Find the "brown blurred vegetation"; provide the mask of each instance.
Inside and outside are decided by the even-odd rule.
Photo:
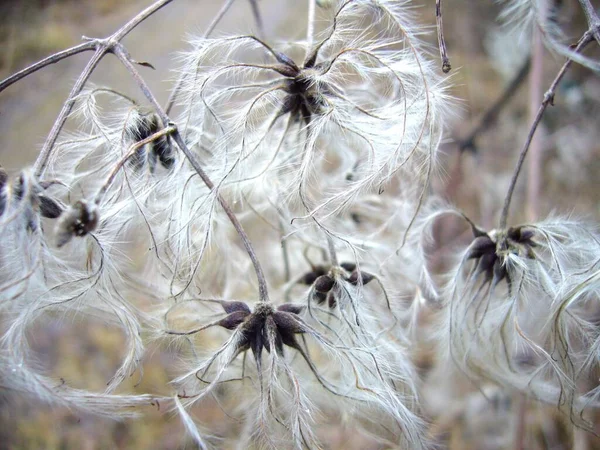
[[[456,143],[467,135],[481,114],[502,91],[507,81],[485,44],[492,28],[497,28],[498,4],[479,0],[457,0],[446,3],[444,15],[446,37],[452,65],[453,94],[460,100],[455,121],[448,124],[443,163],[444,170],[435,187],[485,226],[493,223],[508,183],[509,174],[527,131],[527,82],[523,83],[495,124],[477,139],[475,150],[458,154]],[[547,213],[555,209],[600,218],[600,126],[600,79],[585,68],[573,67],[557,96],[556,106],[548,111],[540,130],[544,151],[542,212]],[[144,419],[120,423],[71,411],[64,408],[43,406],[34,400],[0,390],[0,449],[119,449],[183,448],[186,439],[178,421],[158,409],[145,411]],[[0,76],[5,76],[45,55],[78,43],[83,30],[110,32],[149,2],[124,2],[116,0],[37,0],[0,3]],[[448,380],[434,370],[433,352],[422,349],[416,356],[425,376],[425,387],[447,383],[451,403],[453,396],[467,405],[444,411],[430,408],[431,433],[441,445],[454,450],[512,448],[507,429],[513,426],[522,396],[514,393],[495,393],[488,402],[465,380]],[[102,390],[117,365],[123,336],[104,324],[57,317],[55,321],[37,329],[31,340],[38,353],[40,366],[72,385]],[[10,121],[9,117],[19,116],[27,105],[24,99],[32,85],[25,81],[22,86],[12,86],[8,98],[0,99],[0,122],[3,135],[0,163],[14,169],[28,163],[37,151],[32,142],[42,143],[44,132],[24,136],[33,125]],[[526,430],[528,449],[569,449],[574,445],[581,450],[600,448],[600,441],[588,433],[572,430],[566,418],[545,407],[530,402],[527,407]],[[163,393],[170,377],[169,368],[176,363],[176,352],[154,348],[144,362],[144,373],[134,375],[126,387],[134,392]],[[562,5],[561,22],[574,41],[584,29],[585,22],[574,1],[565,0]],[[37,106],[46,119],[41,128],[50,126],[77,72],[75,64],[59,83],[65,85],[48,106]],[[199,420],[218,429],[223,420],[223,411],[216,405],[206,406],[193,412]],[[547,52],[543,90],[548,86],[563,61]],[[338,432],[339,448],[376,448]],[[435,25],[434,1],[429,0],[426,8],[419,8],[421,23]],[[514,222],[523,219],[522,192],[516,192]],[[453,241],[459,231],[451,228],[439,233],[440,240]],[[172,33],[194,32],[173,22],[164,26]],[[173,38],[167,42],[173,52],[185,48],[183,43]],[[154,33],[162,29],[144,28],[133,33]],[[163,78],[172,78],[166,67],[160,67]],[[38,84],[46,89],[50,84],[46,81]],[[336,430],[328,430],[335,442]],[[433,32],[428,40],[436,44]],[[112,26],[97,25],[104,20]],[[286,8],[296,0],[286,0]],[[278,26],[287,27],[283,20]]]

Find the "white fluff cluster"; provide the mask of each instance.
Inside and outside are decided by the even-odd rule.
[[[595,346],[598,334],[586,308],[598,290],[597,279],[600,245],[600,235],[594,226],[571,218],[552,217],[540,222],[486,232],[478,227],[455,209],[436,209],[425,214],[420,224],[423,234],[428,234],[433,223],[441,217],[451,215],[465,218],[471,229],[471,244],[454,250],[453,265],[437,284],[429,273],[425,262],[423,278],[442,306],[444,325],[438,332],[438,338],[445,343],[445,357],[474,382],[492,381],[510,389],[526,392],[537,399],[559,407],[573,422],[585,427],[581,414],[586,407],[597,406],[596,389],[591,392],[581,388],[581,381],[590,376],[599,362]]]

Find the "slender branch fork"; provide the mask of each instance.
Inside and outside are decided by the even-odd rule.
[[[0,83],[0,91],[28,75],[46,66],[84,51],[95,50],[94,54],[75,83],[54,124],[34,165],[34,173],[38,178],[44,173],[59,135],[75,103],[76,98],[81,92],[87,81],[103,57],[109,53],[113,53],[128,70],[146,97],[160,117],[166,129],[161,133],[170,133],[173,139],[184,155],[203,182],[213,193],[240,237],[254,267],[258,283],[259,297],[260,302],[269,300],[266,280],[262,268],[251,243],[244,229],[226,201],[215,188],[214,184],[202,168],[196,158],[182,138],[175,125],[153,95],[147,84],[140,75],[127,51],[120,41],[136,27],[153,14],[163,7],[172,2],[172,0],[158,0],[133,18],[108,38],[102,39],[96,39],[84,38],[87,42],[55,54],[27,68],[8,78]],[[227,1],[222,11],[228,9],[233,1]]]
[[[135,28],[154,13],[163,7],[172,2],[172,0],[158,0],[133,18],[113,34],[105,39],[91,39],[85,38],[91,49],[95,49],[95,54],[88,63],[74,85],[55,122],[43,146],[39,156],[34,165],[34,174],[38,177],[42,175],[47,165],[57,139],[75,103],[75,100],[85,85],[87,81],[103,57],[108,53],[113,52],[113,47],[117,44]],[[37,66],[35,70],[31,70],[27,73],[31,73],[54,62],[51,58],[46,58],[46,64]],[[68,55],[63,55],[59,60],[77,53],[72,53]]]
[[[553,105],[555,93],[558,85],[571,65],[573,61],[569,59],[565,62],[546,93],[533,122],[524,145],[520,153],[505,199],[499,222],[500,229],[506,227],[512,196],[522,167],[533,138],[544,113],[548,105]],[[600,42],[595,36],[600,35],[600,21],[595,13],[588,0],[581,0],[582,5],[588,3],[590,10],[591,18],[588,23],[590,27],[583,35],[579,41],[574,51],[579,52],[595,39],[599,44]]]

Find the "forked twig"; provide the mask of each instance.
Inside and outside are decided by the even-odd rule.
[[[34,174],[38,177],[42,175],[47,165],[55,144],[62,129],[75,103],[75,99],[82,89],[102,58],[108,53],[113,52],[113,47],[117,44],[137,26],[157,11],[173,0],[158,0],[133,18],[122,27],[106,39],[88,39],[87,45],[91,49],[95,49],[95,54],[88,63],[74,85],[57,118],[50,132],[34,165]],[[60,60],[85,50],[80,50],[74,53],[72,49],[61,53]],[[44,66],[53,63],[48,61],[45,65],[41,65],[34,70],[29,71],[20,77],[21,78]],[[50,57],[45,60],[47,61],[53,57]]]
[[[564,64],[555,78],[547,92],[544,95],[544,99],[538,110],[537,114],[531,127],[524,145],[520,153],[506,196],[501,214],[499,225],[501,229],[506,227],[511,200],[519,175],[532,140],[537,128],[548,105],[553,105],[555,92],[558,85],[571,65],[573,61],[569,58]],[[575,48],[575,52],[579,52],[587,45],[594,40],[594,31],[591,29],[585,32]]]

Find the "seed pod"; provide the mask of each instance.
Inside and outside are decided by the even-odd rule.
[[[467,253],[467,259],[474,259],[479,258],[485,254],[495,253],[496,249],[496,244],[487,236],[481,236],[475,238],[472,242]]]
[[[218,325],[229,330],[232,330],[238,327],[242,323],[243,323],[246,318],[251,313],[246,311],[240,310],[231,313],[223,319],[218,322]]]
[[[61,214],[56,226],[57,242],[57,246],[61,247],[70,241],[73,236],[81,237],[86,235],[97,227],[99,221],[99,217],[97,211],[96,206],[83,200],[79,200],[74,205],[70,207]]]
[[[161,136],[160,138],[153,142],[153,151],[158,158],[162,166],[166,169],[170,169],[174,165],[175,161],[174,153],[171,142],[169,136]]]
[[[290,313],[298,315],[305,309],[305,305],[290,304],[292,303],[281,304],[276,310],[281,311]]]
[[[171,168],[175,161],[174,153],[169,136],[162,136],[146,146],[139,148],[130,160],[137,170],[142,169],[147,157],[150,172],[154,172],[156,166],[157,160],[160,161],[161,165],[167,169]],[[151,113],[152,114],[142,115],[133,123],[128,128],[126,132],[130,140],[134,142],[138,142],[147,138],[161,130],[162,126],[162,122],[157,114]]]
[[[535,231],[531,230],[524,229],[524,227],[520,227],[514,228],[512,227],[507,230],[507,236],[511,239],[516,242],[534,247],[538,245],[532,240],[535,235]]]
[[[367,272],[361,271],[360,273],[361,285],[365,285],[372,281],[375,277],[375,276]],[[355,286],[358,285],[359,275],[358,271],[354,270],[351,274],[346,280],[350,283]]]
[[[62,214],[63,210],[60,204],[54,200],[44,195],[40,195],[38,196],[40,212],[42,216],[47,218],[54,219],[58,218]]]
[[[315,266],[312,271],[308,272],[299,279],[298,284],[303,284],[309,286],[313,284],[317,279],[319,277],[327,273],[327,269],[323,266]]]
[[[335,284],[335,279],[328,275],[322,275],[316,279],[315,284],[314,282],[315,291],[321,293],[326,293],[330,291]]]
[[[324,293],[316,291],[314,294],[315,301],[320,305],[324,303],[327,299],[327,293]]]
[[[339,265],[348,272],[350,273],[354,271],[356,268],[356,264],[354,263],[348,262],[344,262]]]

